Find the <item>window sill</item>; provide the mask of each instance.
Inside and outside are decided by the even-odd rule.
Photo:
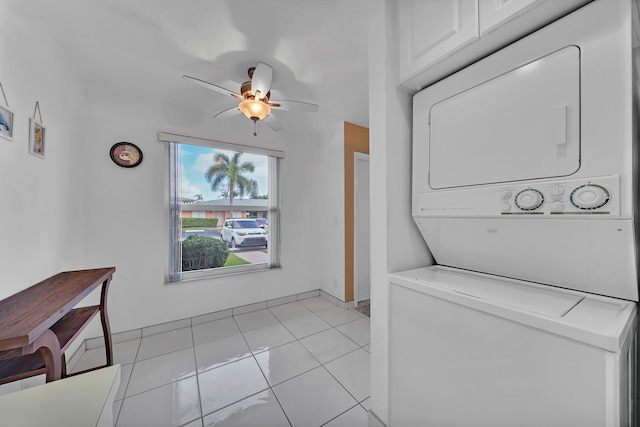
[[[200,274],[193,274],[183,273],[182,278],[174,280],[169,280],[169,278],[165,277],[164,285],[173,285],[188,282],[201,281],[240,275],[258,273],[275,270],[279,270],[283,267],[279,266],[268,267],[266,263],[264,264],[253,264],[254,268],[238,270],[231,270],[223,271],[216,269],[206,270],[202,270]],[[237,267],[230,267],[235,269]]]

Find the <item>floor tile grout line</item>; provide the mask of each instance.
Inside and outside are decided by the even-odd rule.
[[[349,411],[358,406],[359,406],[358,402],[357,404],[351,407],[343,412],[339,414],[333,418],[322,424],[321,425],[320,427],[326,426],[326,425],[335,420]]]
[[[272,388],[277,387],[289,381],[301,376],[321,367],[323,366],[320,363],[318,366],[314,366],[314,367],[303,372],[295,375],[280,382],[276,384],[270,384],[271,389]]]
[[[348,323],[352,323],[350,322],[348,322],[346,323],[332,327],[335,329],[340,333],[352,341],[357,345],[362,347],[361,345],[352,338],[347,335],[343,332],[338,329],[338,326],[342,326]],[[368,345],[370,343],[368,343],[364,345]]]
[[[323,363],[323,362],[318,359],[304,343],[300,342],[303,339],[299,339],[296,341],[299,341],[301,345],[308,351],[321,366],[323,366],[328,363],[330,363],[357,350],[358,350],[358,348],[354,349],[335,358]],[[355,344],[359,346],[359,344],[355,342],[348,337],[345,337],[350,340]],[[328,329],[323,331],[319,332],[310,336],[316,335],[322,332],[325,332],[331,328]],[[335,329],[335,327],[332,328]]]
[[[165,386],[179,382],[184,380],[189,379],[197,375],[197,373],[195,374],[184,377],[179,378],[168,382],[139,392],[131,395],[130,396],[126,396],[122,399],[121,400],[123,401],[132,397],[138,396],[147,392],[158,389]]]
[[[197,364],[195,361],[195,347],[191,346],[161,354],[149,358],[138,360],[134,360],[132,370],[129,380],[127,383],[127,388],[124,393],[123,401],[127,398],[135,396],[143,393],[147,391],[153,390],[163,386],[177,382],[192,377],[192,375],[174,380],[170,381],[166,383],[134,394],[130,396],[127,396],[126,393],[130,384],[131,378],[133,376],[133,372],[135,368],[137,363],[142,362],[148,361],[155,358],[160,357],[167,356],[167,355],[187,350],[191,348],[194,353],[195,375],[197,375]]]
[[[325,365],[322,365],[327,371],[349,394],[355,400],[357,404],[361,404],[357,397],[353,395],[345,385],[336,377],[333,374]],[[351,352],[344,355],[345,356],[354,352],[358,350],[355,350]],[[367,400],[365,399],[371,396],[370,395],[365,398],[361,401]],[[334,359],[334,360],[338,360],[339,358],[338,359]],[[332,362],[327,362],[330,363]]]
[[[357,398],[348,390],[346,386],[341,383],[325,365],[321,365],[333,379],[353,398],[357,405],[359,403]]]
[[[206,417],[238,403],[244,400],[257,395],[261,393],[270,389],[271,389],[271,387],[267,387],[249,395],[243,397],[237,400],[223,406],[215,410],[202,415],[200,418],[204,419]],[[189,422],[192,422],[196,420],[193,420]]]
[[[239,332],[230,336],[241,335],[251,354],[248,354],[247,356],[237,360],[230,361],[202,371],[199,370],[195,353],[195,345],[167,353],[162,354],[145,359],[137,360],[131,363],[133,365],[131,374],[127,383],[127,387],[124,392],[123,398],[118,400],[123,400],[127,398],[132,397],[157,388],[179,381],[179,380],[169,382],[153,388],[146,390],[140,392],[130,396],[126,396],[126,391],[130,382],[131,377],[136,363],[153,359],[154,358],[159,357],[193,348],[194,352],[193,354],[194,358],[195,369],[196,375],[198,375],[209,371],[249,357],[253,356],[257,363],[256,355],[257,355],[270,350],[285,346],[294,342],[299,342],[300,345],[317,361],[319,365],[302,373],[296,375],[288,379],[283,381],[276,384],[271,385],[267,379],[267,383],[270,387],[274,387],[313,370],[320,366],[324,366],[358,350],[358,349],[362,349],[365,351],[364,347],[370,344],[361,345],[337,329],[337,325],[336,327],[330,327],[322,331],[317,332],[313,334],[300,338],[296,338],[293,340],[259,352],[253,353],[249,344],[245,337],[243,332]],[[332,359],[325,362],[320,361],[301,341],[301,340],[318,334],[329,330],[331,329],[335,329],[348,339],[358,346],[358,348],[349,351],[337,357]],[[218,339],[216,340],[207,341],[206,343],[213,342],[218,341]],[[198,388],[199,386],[199,378],[198,380]],[[191,377],[181,378],[184,379]],[[202,406],[201,408],[201,414],[202,412]],[[228,336],[222,337],[227,338]],[[262,368],[260,367],[260,368],[262,372]]]
[[[189,346],[184,347],[182,348],[174,349],[168,352],[154,355],[155,356],[147,357],[143,358],[145,359],[139,359],[138,361],[138,356],[140,351],[140,347],[142,347],[142,339],[146,338],[144,337],[143,337],[140,342],[140,344],[136,355],[136,359],[135,362],[137,362],[151,359],[157,357],[172,353],[176,353],[175,352],[184,350],[189,348]],[[184,328],[179,328],[172,331],[167,331],[163,333],[167,333],[177,331],[184,329],[188,329],[186,327]],[[193,332],[191,329],[192,343],[192,347],[193,345]],[[150,336],[155,336],[160,334],[154,334],[156,335],[152,335]]]
[[[200,410],[200,418],[203,418],[203,411],[204,413],[202,402],[200,383],[198,362],[196,355],[195,346],[196,348],[195,342],[195,338],[193,328],[193,324],[191,327],[192,346],[194,365],[198,398],[198,403]],[[202,423],[204,426],[204,421]],[[192,422],[196,420],[190,421]]]
[[[159,335],[191,327],[196,326],[221,320],[229,318],[233,318],[240,332],[246,332],[241,330],[239,326],[235,320],[236,315],[232,315],[227,317],[226,317],[209,321],[210,322],[198,323],[197,325],[185,326],[178,328],[165,331],[159,332],[149,335],[133,338],[129,340],[122,341],[117,343],[118,344],[131,341],[137,340],[141,340],[145,338],[153,337]],[[338,306],[334,306],[327,308],[319,310],[314,311],[310,309],[309,309],[305,306],[310,312],[311,313],[306,313],[302,315],[295,316],[290,319],[286,319],[285,321],[293,319],[297,317],[301,317],[305,315],[312,314],[314,314],[322,320],[326,322],[325,320],[316,315],[317,312],[326,310],[332,308],[336,307],[340,308]],[[247,314],[254,313],[257,311],[267,310],[271,311],[271,308],[268,307],[263,309],[240,314],[241,315]],[[246,331],[257,329],[261,327],[269,326],[271,324],[267,324],[256,328],[249,329]],[[271,312],[278,321],[278,322],[283,323],[284,321],[280,320],[273,312]],[[294,301],[290,303],[300,303],[300,301]],[[343,309],[347,311],[351,309]],[[346,322],[344,323],[350,323],[352,321]],[[192,331],[192,339],[193,337],[193,329]],[[365,318],[367,317],[365,316],[360,315]],[[318,297],[322,298],[324,297],[319,296]],[[354,319],[353,321],[357,320],[359,319]],[[156,325],[152,325],[151,327],[155,326]],[[195,339],[194,341],[194,346],[195,344]],[[98,348],[102,348],[100,347],[95,347]],[[143,360],[147,360],[145,359],[140,359]],[[273,307],[277,307],[279,306],[275,306]],[[169,323],[171,322],[167,322],[165,323]],[[285,304],[280,304],[283,305]],[[334,325],[329,325],[332,326]],[[169,353],[164,353],[167,354]],[[78,361],[80,360],[79,358]]]
[[[237,403],[254,395],[262,392],[269,389],[274,396],[285,417],[289,423],[290,427],[292,424],[290,420],[271,385],[268,380],[256,358],[254,353],[251,351],[251,347],[241,330],[241,334],[244,341],[248,348],[251,352],[251,356],[258,367],[264,379],[268,389],[261,390],[258,392],[248,396],[246,396],[231,404]],[[238,327],[237,321],[233,315],[232,317],[234,321]],[[204,414],[202,409],[201,411],[203,421],[204,425]],[[216,412],[224,408],[219,408],[211,413]],[[227,405],[226,407],[231,405]]]
[[[326,322],[328,326],[328,328],[318,331],[300,338],[296,337],[290,329],[282,322],[281,322],[286,329],[297,339],[295,340],[300,340],[317,334],[325,331],[331,329],[332,326]],[[320,319],[321,320],[324,322],[324,320]],[[293,319],[288,319],[291,320]]]
[[[273,387],[266,377],[263,370],[261,365],[258,363],[257,359],[253,353],[254,362],[255,361],[263,376],[264,377],[269,389],[275,398],[284,415],[288,422],[290,427],[292,427],[292,423],[282,404],[275,391]]]
[[[323,368],[328,372],[331,377],[335,379],[342,388],[346,390],[349,395],[353,397],[356,402],[356,407],[359,403],[358,400],[350,393],[342,383],[334,377],[331,373],[317,357],[301,342],[299,341],[302,340],[294,336],[296,340],[291,342],[297,342],[304,348],[319,365],[302,373],[298,374],[283,381],[275,385],[272,385],[267,379],[267,382],[272,390],[272,391],[284,413],[291,426],[293,425],[282,405],[280,402],[274,389],[274,387],[278,386],[287,382],[295,378],[299,377],[319,368]],[[343,414],[338,414],[337,416],[328,421],[327,422],[327,423],[336,418]],[[256,362],[260,368],[264,376],[262,369],[256,358]],[[325,331],[336,327],[334,327],[329,324],[330,328],[327,329],[323,331]],[[279,322],[288,330],[282,321]],[[325,426],[326,423],[321,424]],[[322,331],[321,331],[317,333],[324,332]],[[338,358],[334,359],[332,360],[338,360],[336,359]],[[253,356],[255,357],[255,353]],[[315,315],[318,317],[320,316]],[[324,322],[324,319],[320,319],[323,320]],[[351,407],[349,410],[352,409]],[[282,344],[285,345],[287,344]]]
[[[257,392],[248,396],[243,397],[240,399],[206,414],[206,416],[221,410],[238,402],[254,395],[265,390],[261,390]],[[249,345],[244,336],[236,319],[236,316],[232,315],[231,317],[234,322],[247,346],[247,347],[251,352]],[[201,412],[203,420],[203,425],[205,416],[203,407],[201,408]],[[203,371],[203,373],[218,368],[214,366],[214,368]],[[196,376],[200,376],[200,372],[197,372]],[[247,356],[246,358],[242,358],[241,361],[249,357]],[[196,371],[198,371],[197,366],[196,367]],[[221,366],[228,365],[226,364]],[[267,385],[269,385],[268,383],[267,381]],[[245,314],[247,313],[242,313]],[[195,348],[194,351],[195,353]]]
[[[137,360],[133,363],[136,363],[148,361],[158,357],[162,357],[171,354],[186,350],[190,349],[188,348],[192,348],[195,346],[189,346],[181,348],[172,350],[168,352],[160,354],[150,357],[143,359]]]
[[[117,426],[117,422],[119,418],[122,411],[122,407],[124,406],[125,400],[127,397],[127,392],[131,379],[133,375],[133,371],[135,367],[136,361],[138,354],[142,341],[142,337],[138,339],[135,339],[139,341],[137,347],[134,358],[133,357],[134,361],[132,363],[131,371],[127,380],[127,383],[123,391],[122,395],[122,399],[120,399],[122,402],[118,410],[118,414],[115,417],[114,422],[114,426]]]
[[[294,336],[295,340],[272,348],[277,348],[297,341],[319,364],[319,365],[302,373],[298,374],[283,381],[277,384],[272,385],[266,377],[263,370],[261,365],[257,362],[256,354],[259,354],[263,352],[255,353],[251,353],[260,370],[268,384],[282,410],[290,424],[292,424],[284,408],[280,402],[274,389],[277,386],[285,383],[291,380],[321,367],[351,396],[355,400],[356,404],[347,410],[353,409],[353,407],[358,406],[360,403],[356,397],[333,375],[325,365],[326,363],[330,363],[338,359],[356,351],[362,347],[350,338],[340,332],[336,327],[341,325],[333,326],[327,322],[330,327],[322,331],[316,332],[319,333],[332,329],[335,329],[353,343],[359,347],[342,355],[338,357],[324,363],[319,360],[300,340],[302,340]],[[246,343],[251,350],[250,346],[243,333],[243,337]],[[278,319],[280,324],[288,330],[282,321]],[[341,415],[342,413],[326,422],[327,423]],[[271,349],[265,350],[266,351],[272,350]],[[352,321],[358,320],[357,318]],[[312,334],[311,336],[316,334]],[[217,409],[219,410],[223,408]]]
[[[271,311],[269,307],[265,308],[276,320],[275,322],[262,325],[258,327],[245,330],[240,329],[236,316],[230,316],[233,320],[246,345],[250,352],[247,356],[251,355],[258,366],[266,382],[266,388],[248,396],[243,397],[237,401],[211,412],[213,413],[255,395],[256,394],[268,390],[272,392],[289,423],[292,424],[277,395],[274,388],[291,380],[314,370],[322,366],[331,377],[358,403],[330,420],[327,423],[337,418],[358,405],[367,411],[361,403],[370,398],[370,396],[365,397],[361,402],[333,375],[325,365],[333,362],[371,344],[369,342],[363,345],[360,344],[337,328],[346,324],[362,319],[371,319],[357,312],[358,318],[334,325],[328,322],[316,313],[327,310],[335,307],[328,307],[314,311],[303,305],[309,312],[307,313],[298,313],[293,317],[282,320]],[[267,380],[263,370],[257,359],[257,355],[270,350],[290,344],[297,341],[312,357],[319,365],[314,367],[285,380],[273,385]],[[302,340],[329,330],[336,329],[339,333],[357,346],[357,348],[323,363],[314,355],[309,350],[301,341]],[[211,414],[204,414],[202,399],[199,381],[199,375],[203,372],[199,372],[197,365],[197,360],[195,352],[195,338],[193,328],[191,324],[191,334],[192,346],[153,356],[142,360],[137,360],[142,344],[142,340],[147,337],[135,338],[132,340],[139,340],[131,370],[116,419],[119,419],[124,401],[129,398],[191,377],[191,376],[163,384],[130,396],[125,395],[131,383],[131,378],[136,365],[140,362],[191,348],[195,367],[195,372],[196,382],[198,389],[198,397],[201,416],[189,421],[187,424],[200,420],[204,423],[204,417]],[[259,352],[254,353],[251,348],[244,334],[251,331],[279,323],[293,336],[293,340]],[[283,322],[314,313],[318,319],[326,323],[328,328],[300,338],[294,335]],[[225,337],[221,337],[216,339],[199,343],[199,345],[216,341]],[[232,361],[216,367],[219,367],[236,361]],[[221,320],[222,319],[216,319],[212,321]],[[165,331],[164,333],[171,331]]]
[[[338,327],[351,322],[347,322],[339,325],[333,326],[327,323],[328,328],[303,337],[298,338],[294,336],[294,340],[254,353],[253,352],[244,334],[246,332],[254,331],[261,328],[252,329],[245,331],[240,331],[236,334],[229,335],[201,343],[197,345],[201,345],[213,342],[236,335],[242,335],[242,337],[252,354],[237,360],[243,359],[252,355],[256,355],[272,349],[278,348],[296,341],[300,341],[327,331],[331,329],[336,329],[341,334],[359,347],[364,349],[365,346],[370,345],[369,343],[361,345],[339,330]],[[130,363],[133,365],[132,372],[137,363],[147,361],[159,357],[186,350],[190,348],[194,348],[194,361],[195,359],[195,340],[193,345],[171,351],[153,356],[143,359],[137,360],[137,357],[141,343],[139,343],[134,362]],[[197,373],[206,372],[217,367],[224,366],[235,361],[231,361],[212,368],[206,369],[201,372],[196,368]],[[342,355],[330,360],[324,363],[329,363],[358,349],[354,349]],[[310,352],[308,348],[302,343],[300,343],[306,350]],[[284,323],[279,322],[283,326],[291,333]],[[323,363],[314,356],[318,363],[323,364]],[[265,327],[273,325],[278,323],[274,323],[263,326]],[[192,332],[192,341],[193,339],[193,330]],[[197,359],[195,362],[197,367]],[[169,383],[175,382],[174,380]],[[138,339],[134,339],[133,341]]]

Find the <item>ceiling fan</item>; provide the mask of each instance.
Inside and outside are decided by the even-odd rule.
[[[254,122],[254,136],[257,135],[257,125],[260,120],[276,132],[283,129],[279,119],[272,114],[271,110],[275,109],[308,112],[314,112],[318,110],[318,105],[306,102],[285,100],[279,101],[270,100],[270,91],[273,74],[273,69],[268,65],[261,62],[255,67],[248,68],[249,81],[245,81],[240,87],[240,94],[225,88],[197,78],[186,75],[182,76],[203,87],[235,98],[241,101],[239,105],[218,113],[214,118],[227,118],[239,114],[243,114]]]

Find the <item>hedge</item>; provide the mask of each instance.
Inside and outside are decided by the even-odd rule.
[[[208,227],[213,227],[213,228],[217,227],[218,218],[181,218],[182,224],[181,223],[182,228],[187,228]]]
[[[182,242],[182,271],[186,271],[221,267],[224,265],[229,255],[229,250],[227,244],[221,240],[209,237],[196,235],[191,235]]]

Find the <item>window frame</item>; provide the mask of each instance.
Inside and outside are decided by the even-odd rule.
[[[262,271],[280,267],[280,246],[279,229],[280,205],[279,182],[280,160],[284,158],[284,153],[280,151],[251,146],[165,132],[160,132],[158,137],[160,141],[169,143],[169,174],[170,178],[169,189],[169,259],[166,283],[178,283],[184,281],[194,280]],[[214,149],[263,155],[267,157],[268,169],[268,206],[267,210],[269,220],[267,262],[228,267],[222,267],[182,272],[180,240],[181,235],[180,220],[181,205],[180,172],[178,150],[180,144],[200,146]]]

